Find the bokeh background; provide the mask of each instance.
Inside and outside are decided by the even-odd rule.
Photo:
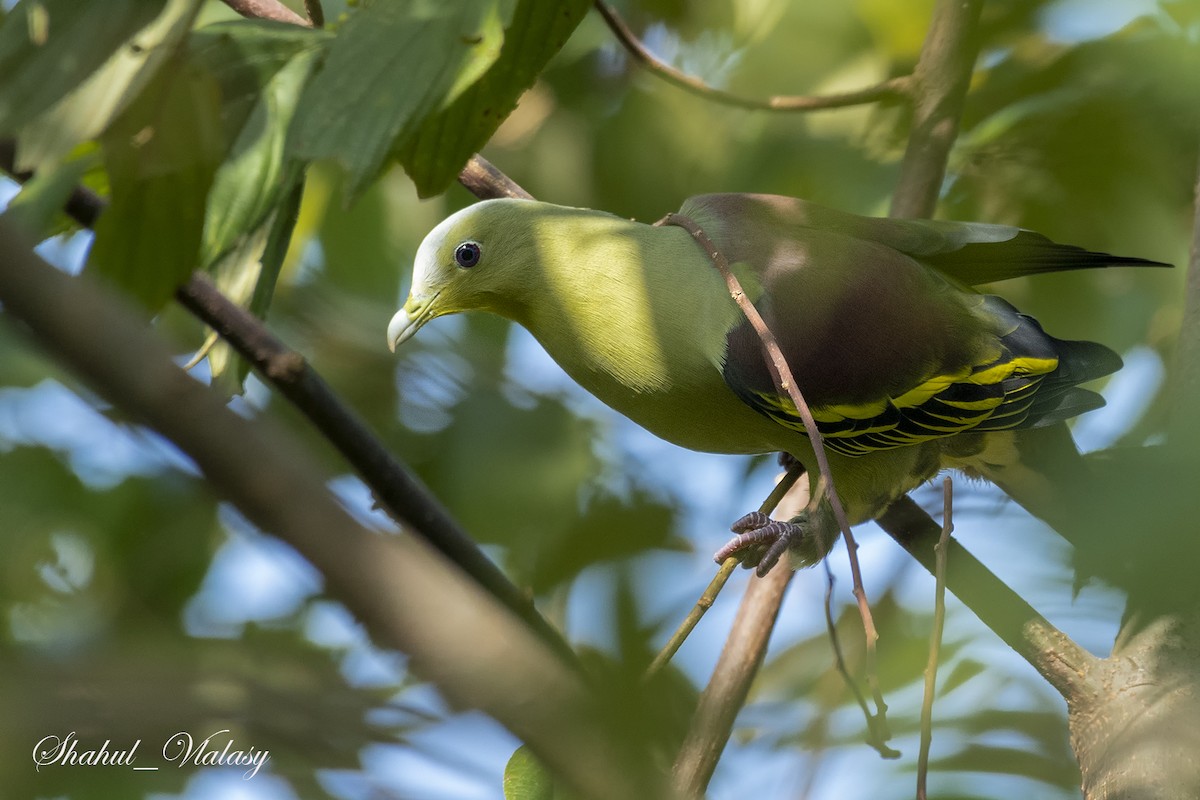
[[[375,648],[306,561],[214,499],[185,457],[90,394],[7,325],[0,329],[0,797],[497,799],[503,766],[518,743],[494,721],[449,710],[434,690],[406,674],[404,656]],[[383,330],[403,297],[414,249],[433,224],[474,199],[460,187],[424,202],[397,168],[346,208],[334,166],[312,170],[295,239],[268,321],[432,488],[464,526],[590,657],[635,676],[707,583],[730,521],[759,504],[778,469],[773,459],[693,454],[656,440],[575,387],[524,331],[485,315],[438,319],[396,357],[387,352]],[[1200,127],[1200,4],[1193,0],[1013,1],[985,5],[982,52],[939,208],[941,217],[1018,224],[1085,247],[1186,264]],[[886,214],[905,141],[906,113],[898,104],[799,114],[741,111],[684,93],[635,66],[594,13],[587,18],[483,153],[538,198],[652,221],[701,191],[755,191],[794,195],[858,213]],[[793,584],[765,666],[711,787],[712,798],[911,798],[921,677],[933,604],[933,580],[883,533],[864,526],[861,556],[881,635],[879,667],[902,759],[884,762],[863,741],[863,720],[833,664],[822,613],[824,571],[805,571]],[[638,0],[617,5],[653,53],[716,86],[749,96],[829,92],[864,86],[911,69],[926,32],[932,0],[804,3],[781,0]],[[950,597],[934,735],[931,795],[944,798],[1079,797],[1062,701],[1036,674]],[[1085,450],[1153,441],[1164,425],[1162,398],[1181,314],[1184,270],[1095,272],[1010,281],[995,289],[1059,337],[1099,340],[1125,354],[1126,368],[1101,388],[1110,405],[1077,421],[1074,434]],[[1096,580],[1076,587],[1068,546],[990,487],[957,481],[956,536],[1047,617],[1093,653],[1107,653],[1121,617],[1122,593]],[[239,770],[32,769],[30,752],[42,736],[69,732],[152,747],[176,730],[208,733],[227,727],[240,743],[271,750],[270,766],[247,782]],[[233,407],[287,423],[334,476],[330,486],[364,521],[389,531],[365,488],[293,410],[252,377]],[[679,701],[650,710],[670,717],[707,679],[747,577],[740,572],[677,658]],[[860,638],[841,549],[832,556],[842,637],[852,668],[861,672]],[[185,362],[205,333],[177,307],[158,320]],[[80,268],[90,237],[79,232],[44,244],[39,252],[65,270]],[[939,488],[915,493],[922,505],[940,510]],[[203,20],[227,19],[229,10],[211,1]]]

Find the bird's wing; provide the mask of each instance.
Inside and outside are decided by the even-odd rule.
[[[1003,300],[967,290],[887,244],[823,228],[779,227],[772,213],[733,213],[693,201],[682,210],[699,223],[731,262],[741,265],[748,291],[776,338],[830,448],[849,456],[909,445],[963,432],[1028,427],[1057,421],[1103,404],[1098,395],[1076,388],[1077,383],[1109,373],[1120,367],[1119,357],[1099,344],[1056,340]],[[739,320],[729,332],[723,372],[726,383],[748,405],[782,425],[803,432],[803,425],[790,399],[778,391],[764,359],[759,339],[748,323]]]
[[[768,218],[781,229],[816,229],[838,232],[857,239],[877,242],[914,258],[969,286],[1035,274],[1114,266],[1145,266],[1168,267],[1172,265],[1141,258],[1118,256],[1057,243],[1038,233],[1012,226],[981,223],[865,217],[836,210],[795,198],[770,195],[726,193],[691,197],[684,205],[683,214],[690,208],[704,214],[736,219],[751,217]]]

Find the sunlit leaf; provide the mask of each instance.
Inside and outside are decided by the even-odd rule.
[[[72,90],[97,69],[128,39],[151,22],[163,8],[166,0],[110,0],[82,3],[77,0],[23,0],[5,20],[0,32],[0,74],[5,78],[0,84],[0,135],[10,135]]]
[[[152,79],[157,71],[176,51],[176,47],[190,27],[199,8],[199,0],[166,0],[162,12],[121,47],[84,81],[22,128],[18,138],[17,165],[19,169],[34,171],[49,166],[69,153],[80,143],[99,136]],[[107,7],[107,3],[90,3],[90,7]]]
[[[413,3],[371,2],[354,13],[339,32],[323,68],[304,93],[289,147],[294,156],[306,160],[330,158],[342,165],[349,175],[348,194],[354,198],[378,172],[391,151],[416,130],[426,115],[452,102],[499,58],[504,26],[509,20],[515,0],[466,0],[452,4],[422,0]]]
[[[477,81],[462,93],[447,107],[424,120],[413,136],[404,141],[399,157],[423,197],[441,192],[456,176],[470,156],[483,146],[516,105],[521,94],[530,87],[549,59],[559,50],[591,5],[587,0],[520,0],[504,35],[504,45],[497,59]]]

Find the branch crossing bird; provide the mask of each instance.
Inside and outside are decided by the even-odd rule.
[[[1104,404],[1101,396],[1078,385],[1120,369],[1120,356],[1101,344],[1058,339],[1003,299],[973,290],[976,285],[1025,275],[1108,266],[1170,266],[1149,260],[1086,251],[1016,227],[989,224],[862,217],[783,196],[711,193],[687,199],[679,213],[697,224],[721,252],[776,338],[817,423],[829,455],[832,479],[852,525],[874,518],[893,501],[948,467],[991,479],[1009,491],[1023,471],[1017,433],[1052,426]],[[387,329],[392,350],[436,316],[474,310],[491,311],[525,326],[568,375],[603,402],[669,442],[698,451],[745,454],[783,451],[814,468],[814,452],[794,405],[775,385],[757,335],[734,302],[708,254],[683,227],[649,225],[601,212],[513,198],[478,203],[453,214],[429,233],[417,251],[410,295]],[[716,555],[719,560],[734,554],[763,574],[788,552],[795,567],[818,562],[837,539],[838,528],[818,476],[810,469],[812,500],[801,515],[782,523],[751,513],[734,524],[735,538]]]

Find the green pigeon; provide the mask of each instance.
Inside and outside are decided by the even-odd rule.
[[[729,193],[692,196],[679,211],[703,231],[725,258],[777,340],[822,434],[835,487],[852,525],[872,519],[896,499],[948,467],[990,479],[1009,491],[1027,471],[1016,437],[1023,431],[1051,426],[1104,404],[1101,396],[1078,385],[1120,369],[1120,356],[1101,344],[1056,339],[1002,298],[973,290],[976,285],[1037,273],[1118,265],[1167,265],[1063,245],[1021,228],[990,224],[862,217],[789,197]],[[736,537],[716,555],[719,562],[732,554],[764,574],[787,552],[796,567],[818,562],[837,539],[838,527],[815,468],[814,450],[792,401],[775,386],[760,343],[705,249],[690,232],[676,225],[649,225],[603,212],[515,199],[481,201],[450,216],[429,233],[417,250],[410,295],[387,329],[393,351],[434,317],[477,309],[494,313],[523,325],[571,377],[600,400],[665,440],[696,451],[736,454],[789,453],[809,468],[812,501],[801,515],[782,523],[751,513],[733,525]]]

